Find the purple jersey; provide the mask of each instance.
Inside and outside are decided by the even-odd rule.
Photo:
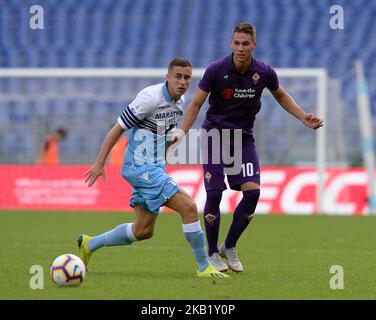
[[[209,106],[203,126],[205,129],[216,128],[242,129],[244,133],[252,134],[252,129],[254,125],[255,116],[259,112],[261,105],[261,95],[265,86],[271,91],[278,90],[279,84],[277,75],[273,68],[259,60],[253,58],[249,68],[242,74],[237,71],[232,59],[232,55],[223,58],[211,64],[206,70],[198,85],[201,90],[210,93],[209,100]]]

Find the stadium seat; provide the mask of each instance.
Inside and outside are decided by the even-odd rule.
[[[41,0],[37,3],[45,9],[45,30],[33,30],[29,28],[28,1],[10,0],[3,2],[0,13],[0,67],[5,68],[89,68],[104,67],[137,68],[164,67],[174,56],[181,55],[189,58],[195,68],[205,67],[211,62],[230,52],[229,46],[232,26],[242,21],[250,21],[257,26],[257,48],[254,54],[276,68],[293,68],[312,67],[327,68],[330,77],[343,79],[343,92],[345,103],[354,109],[356,99],[353,79],[349,79],[349,69],[356,58],[364,61],[373,106],[376,100],[376,66],[375,57],[376,45],[373,40],[376,29],[376,2],[363,0],[346,2],[345,30],[332,30],[329,26],[328,2],[305,0],[270,0],[266,2],[255,0],[206,0],[204,6],[201,0],[182,1],[170,0],[157,1],[141,0],[137,1],[131,0],[118,1],[82,0],[78,3],[74,0]],[[106,108],[80,99],[68,106],[67,102],[57,106],[53,101],[36,104],[34,112],[40,116],[53,114],[48,108],[51,104],[53,112],[100,115],[108,110],[118,111],[119,102],[108,102]],[[26,84],[28,95],[35,90],[51,90],[56,93],[60,90],[56,81],[51,83]],[[127,102],[132,99],[132,95],[143,83],[137,81],[127,85]],[[16,93],[20,85],[11,79],[5,89]],[[114,90],[114,86],[109,83],[102,88],[102,92]],[[83,92],[90,90],[90,84],[81,83]],[[376,115],[376,106],[372,111]],[[338,1],[342,6],[345,1]]]

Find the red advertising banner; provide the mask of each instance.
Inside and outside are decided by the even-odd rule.
[[[128,205],[132,192],[132,188],[120,175],[120,167],[106,167],[106,182],[100,178],[94,186],[88,188],[85,183],[84,174],[90,167],[85,165],[47,166],[24,166],[8,165],[0,167],[0,209],[74,210],[119,211],[128,211],[133,209]],[[316,185],[318,178],[315,168],[273,167],[262,167],[262,179],[261,196],[256,211],[257,213],[294,214],[308,215],[316,212]],[[367,177],[365,171],[359,168],[345,169],[331,168],[326,171],[324,204],[326,213],[330,214],[361,215],[368,212],[367,203]],[[191,195],[197,204],[199,211],[203,211],[206,196],[204,186],[201,166],[183,166],[168,166],[167,170],[177,183]],[[221,212],[233,212],[242,196],[241,192],[226,190],[223,194],[221,205]],[[167,211],[165,207],[161,211]]]

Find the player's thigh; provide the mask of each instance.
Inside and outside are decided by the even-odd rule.
[[[246,182],[242,184],[241,183],[240,190],[243,191],[247,191],[260,189],[260,184],[253,182]]]
[[[185,223],[192,223],[198,220],[198,214],[197,207],[195,203],[191,197],[187,192],[180,188],[178,192],[173,195],[165,204],[167,207],[175,211],[176,211],[182,215],[183,221]]]
[[[179,212],[183,211],[194,210],[198,211],[197,210],[194,202],[190,195],[184,190],[180,188],[178,192],[173,195],[165,204],[165,206],[169,207],[171,209]]]
[[[157,219],[157,215],[154,214],[148,211],[143,208],[138,204],[136,204],[134,208],[135,210],[135,218],[134,222],[133,231],[136,237],[136,238],[151,237],[154,231],[155,223]]]

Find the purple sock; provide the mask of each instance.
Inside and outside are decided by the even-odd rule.
[[[214,252],[218,252],[218,241],[220,221],[220,212],[219,208],[222,195],[222,191],[207,191],[207,197],[204,210],[204,215],[206,235],[208,246],[208,255],[211,256]]]
[[[254,190],[244,191],[242,199],[237,206],[234,212],[233,221],[230,227],[225,243],[226,248],[231,248],[236,246],[237,241],[252,219],[260,194],[259,188]]]

